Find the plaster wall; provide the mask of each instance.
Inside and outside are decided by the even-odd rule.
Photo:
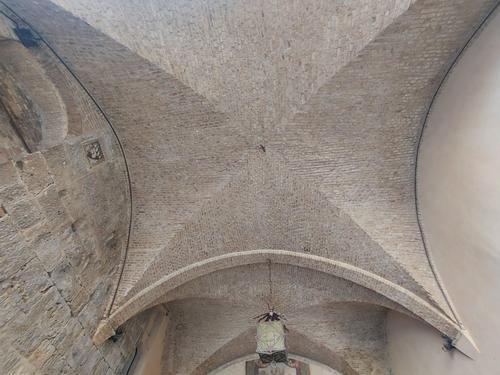
[[[132,366],[129,371],[129,374],[134,375],[161,375],[162,355],[164,351],[164,345],[169,345],[165,337],[165,335],[169,321],[165,308],[162,306],[157,306],[151,314],[151,317],[148,324],[145,328],[144,333]]]
[[[394,313],[389,315],[388,324],[389,349],[394,375],[413,374],[490,375],[498,373],[500,366],[499,346],[500,324],[500,300],[497,295],[500,282],[500,189],[499,153],[500,129],[498,122],[500,115],[500,14],[497,10],[481,32],[465,51],[447,79],[432,107],[423,136],[418,164],[417,182],[419,206],[427,246],[460,317],[481,351],[475,360],[471,360],[457,353],[448,353],[441,350],[442,341],[436,333],[422,324]]]

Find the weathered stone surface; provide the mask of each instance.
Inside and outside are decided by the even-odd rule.
[[[31,301],[25,305],[26,313],[17,315],[11,320],[5,328],[4,334],[7,340],[11,341],[22,354],[28,356],[45,340],[50,339],[56,334],[60,326],[67,324],[70,317],[70,312],[64,301],[57,292],[55,288],[49,288],[38,297],[34,298],[35,301]]]
[[[11,205],[6,205],[6,207],[17,227],[21,230],[28,229],[39,223],[46,218],[42,211],[41,207],[39,203],[35,198],[29,198],[24,200],[16,202]]]
[[[9,205],[17,201],[26,199],[29,195],[28,191],[25,185],[21,183],[16,183],[16,184],[4,186],[3,184],[0,190],[0,201],[2,204]]]
[[[57,353],[50,357],[48,361],[46,361],[44,365],[40,370],[41,373],[48,375],[52,373],[63,374],[76,374],[73,370],[68,364],[65,359],[63,355],[59,353]]]
[[[108,373],[108,371],[112,371],[108,365],[104,360],[100,360],[91,371],[91,374],[100,375],[104,375]]]
[[[34,252],[45,267],[46,272],[52,272],[54,269],[63,259],[64,254],[60,245],[61,239],[56,236],[57,232],[51,230],[47,230],[48,228],[53,229],[48,225],[42,225],[33,236],[35,236],[30,243],[30,250]]]
[[[51,344],[49,340],[44,340],[33,352],[28,358],[30,362],[37,368],[42,368],[49,359],[55,354],[56,348]]]
[[[33,365],[26,359],[19,354],[13,347],[2,348],[2,355],[0,355],[0,367],[4,372],[8,374],[25,375],[36,375],[38,372],[34,365]]]
[[[13,161],[7,161],[9,162],[1,163],[0,166],[0,179],[2,186],[3,187],[19,183],[20,181],[16,168]]]
[[[110,340],[109,340],[104,343],[98,347],[99,351],[101,352],[107,363],[116,373],[120,373],[126,363],[125,359],[122,354],[119,345],[117,345]]]
[[[51,273],[51,278],[64,299],[68,302],[72,301],[82,288],[82,286],[78,276],[74,269],[66,258],[61,258],[57,265]]]
[[[79,319],[82,324],[89,334],[93,333],[96,326],[100,320],[99,316],[101,316],[104,312],[106,307],[105,305],[107,297],[111,291],[111,284],[108,280],[108,282],[103,282],[100,284],[98,286],[92,294],[88,302],[82,309],[79,315]]]
[[[47,165],[45,159],[40,152],[35,152],[22,159],[16,164],[18,167],[20,176],[30,192],[34,195],[37,195],[53,183],[52,179],[48,172]]]
[[[0,281],[7,279],[18,271],[21,266],[25,264],[35,256],[32,252],[27,251],[25,242],[23,237],[17,230],[12,221],[10,216],[6,215],[0,219]]]
[[[38,201],[45,216],[50,219],[51,225],[56,226],[65,225],[69,226],[70,220],[66,212],[58,192],[57,188],[52,184],[43,191],[39,193],[38,197]]]
[[[2,292],[3,306],[6,312],[14,313],[14,317],[18,318],[16,313],[27,314],[32,310],[32,307],[54,286],[48,278],[42,265],[34,256],[25,263],[21,265],[17,271],[2,282]]]
[[[55,182],[59,186],[65,186],[66,184],[67,173],[68,173],[66,166],[67,162],[67,156],[64,143],[45,150],[42,153],[46,161],[49,172]]]
[[[118,345],[104,354],[93,345],[90,338],[96,323],[105,312],[110,293],[111,278],[118,267],[125,244],[129,218],[128,185],[121,152],[108,124],[84,91],[46,46],[28,51],[18,41],[0,44],[0,62],[7,58],[13,77],[38,104],[30,108],[36,112],[42,128],[42,138],[36,147],[40,152],[18,154],[15,161],[0,164],[0,206],[6,210],[0,219],[0,335],[1,339],[0,372],[8,374],[93,374],[106,373],[109,369],[108,360],[114,364],[113,373],[121,370],[120,366],[131,347]],[[90,170],[82,143],[89,139],[103,139],[104,161]],[[70,133],[67,138],[64,129],[67,125]],[[128,333],[140,336],[142,332],[132,331]],[[2,11],[10,12],[1,5]]]
[[[92,345],[91,341],[87,334],[82,330],[78,336],[74,339],[71,345],[71,350],[67,354],[67,358],[68,362],[72,368],[78,371],[79,368],[83,366],[86,361],[90,361],[89,366],[90,368],[94,367],[100,356],[96,355],[96,349]]]

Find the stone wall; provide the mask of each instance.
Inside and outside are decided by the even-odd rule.
[[[54,91],[63,101],[60,106],[45,107],[40,104],[27,109],[39,118],[43,135],[53,135],[54,129],[65,129],[58,144],[40,143],[37,150],[21,150],[0,163],[0,337],[0,366],[3,374],[107,374],[120,373],[134,354],[136,344],[148,315],[144,314],[124,326],[124,335],[115,343],[110,341],[98,348],[92,343],[91,337],[97,323],[106,312],[113,291],[127,239],[130,216],[128,182],[122,153],[108,123],[96,106],[67,70],[43,43],[26,49],[17,39],[3,40],[0,46],[0,62],[31,103],[40,103],[39,95],[49,95],[48,91],[37,92],[36,84],[40,90],[50,81]],[[16,56],[36,68],[37,74],[23,74],[22,64],[9,64]],[[27,28],[20,20],[14,18],[20,27]],[[13,114],[4,112],[4,119]],[[9,124],[2,121],[0,126],[5,127]],[[4,26],[13,23],[3,20]]]

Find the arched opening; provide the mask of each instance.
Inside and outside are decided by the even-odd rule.
[[[6,160],[15,158],[27,153],[44,150],[62,143],[67,134],[68,122],[66,108],[58,90],[47,76],[44,70],[30,52],[19,41],[11,39],[3,39],[0,45],[0,109],[2,121],[0,128],[0,158]]]
[[[299,366],[297,369],[278,366],[262,369],[257,368],[255,364],[255,359],[253,355],[238,359],[222,366],[207,375],[344,375],[339,372],[315,361],[299,356],[291,354],[291,358],[299,362]]]

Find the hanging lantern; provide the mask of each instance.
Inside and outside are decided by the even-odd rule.
[[[257,326],[257,347],[256,351],[259,356],[259,360],[256,362],[258,367],[263,368],[273,364],[282,363],[295,368],[296,362],[288,359],[288,354],[286,344],[286,327],[283,321],[283,317],[272,310],[258,317],[259,318]]]
[[[278,314],[271,311],[262,320],[258,322],[257,329],[257,352],[260,358],[263,363],[271,363],[287,362],[287,354],[285,340],[285,327],[282,321],[278,318]]]
[[[293,360],[289,360],[286,344],[286,333],[287,329],[284,323],[284,316],[275,312],[273,306],[270,311],[254,318],[258,319],[257,330],[257,347],[256,351],[259,356],[259,359],[256,364],[258,368],[263,368],[273,364],[283,363],[291,367],[297,368],[298,362]],[[271,260],[268,258],[269,274],[269,300],[272,304],[273,297]]]

